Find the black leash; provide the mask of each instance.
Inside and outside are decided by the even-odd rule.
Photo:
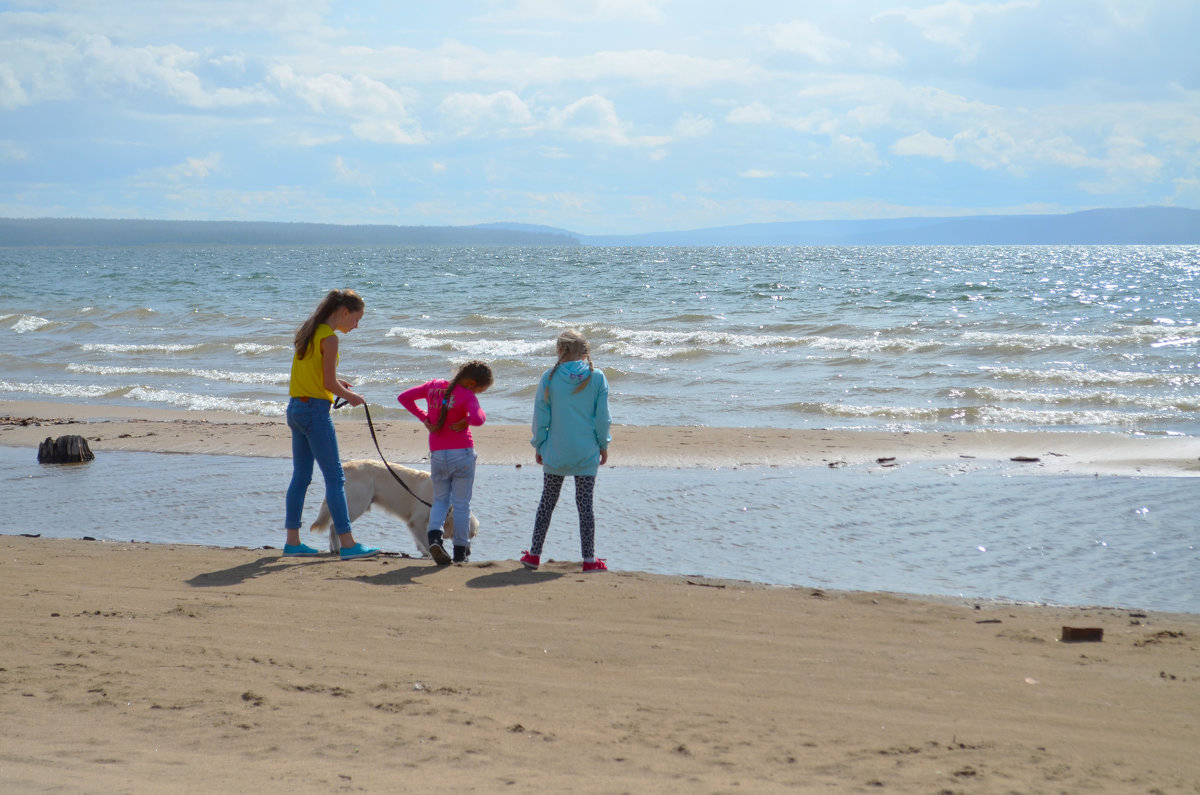
[[[431,504],[423,499],[414,492],[392,468],[381,450],[367,404],[364,402],[363,406],[368,424],[371,436],[378,452],[389,472],[398,483],[415,498],[423,504],[431,508]],[[348,400],[338,397],[333,404],[333,409],[338,409],[348,404]]]

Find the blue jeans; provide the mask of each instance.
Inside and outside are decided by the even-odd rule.
[[[335,528],[339,534],[351,532],[345,489],[345,478],[340,459],[336,434],[330,414],[331,405],[330,401],[313,398],[304,401],[292,397],[287,408],[287,423],[292,433],[293,473],[286,495],[285,529],[299,529],[306,492],[311,482],[314,462],[320,467],[325,482],[325,500]]]
[[[455,546],[470,547],[470,508],[476,465],[476,453],[473,447],[432,451],[430,455],[432,484],[434,497],[430,513],[428,529],[431,534],[435,532],[440,535],[449,510],[453,507],[453,542]]]

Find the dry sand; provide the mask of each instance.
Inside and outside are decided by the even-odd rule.
[[[985,604],[615,572],[581,575],[576,564],[552,564],[530,573],[511,561],[448,566],[396,556],[344,563],[333,559],[282,560],[277,551],[57,540],[0,535],[0,715],[0,792],[592,792],[1199,793],[1200,785],[1200,616],[1107,609]],[[1195,475],[1195,440],[1053,434],[874,434],[641,428],[615,430],[613,456],[624,465],[859,464],[878,457],[1036,456],[1054,470]],[[167,412],[120,412],[50,404],[3,403],[0,444],[34,446],[45,437],[79,433],[103,449],[286,456],[288,435],[281,423]],[[523,427],[488,427],[476,440],[485,463],[529,460]],[[371,442],[338,425],[345,457],[373,454]],[[1102,642],[1061,643],[1063,626],[1103,628]],[[416,427],[394,422],[388,429],[389,450]],[[407,459],[420,460],[422,437]]]
[[[1200,790],[1200,616],[959,603],[615,572],[583,576],[575,563],[529,573],[511,561],[449,566],[396,557],[354,562],[280,559],[275,551],[0,537],[0,633],[0,703],[5,725],[0,753],[0,787],[6,792],[591,792],[1195,793]],[[1103,628],[1100,643],[1060,643],[1062,626]]]

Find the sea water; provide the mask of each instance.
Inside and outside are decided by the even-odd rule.
[[[476,248],[432,247],[150,247],[0,249],[0,325],[13,333],[0,349],[0,398],[225,410],[277,418],[284,412],[293,332],[330,287],[354,287],[368,303],[365,317],[343,343],[340,371],[368,400],[375,418],[406,417],[394,395],[431,377],[448,377],[460,362],[477,357],[492,363],[497,379],[484,404],[493,421],[526,423],[538,375],[553,362],[555,336],[566,327],[578,327],[592,341],[594,362],[609,376],[614,420],[623,424],[809,428],[971,429],[990,428],[1194,434],[1200,413],[1200,246],[1052,247]]]
[[[0,398],[232,411],[255,417],[283,416],[294,330],[331,287],[354,287],[368,302],[362,324],[344,339],[339,373],[366,396],[377,421],[406,417],[394,395],[474,357],[491,362],[498,378],[483,400],[491,422],[527,423],[537,377],[553,362],[555,335],[577,327],[593,342],[593,359],[610,379],[613,420],[621,424],[913,430],[1059,430],[1104,434],[1195,435],[1200,417],[1200,246],[555,248],[149,246],[143,247],[0,249],[0,325],[11,332],[0,352]],[[1057,601],[1075,604],[1114,603],[1197,611],[1197,493],[1190,479],[1023,477],[904,468],[891,474],[796,469],[640,470],[607,468],[597,493],[601,551],[617,568],[736,577],[772,583]],[[146,540],[257,546],[275,541],[289,462],[220,457],[106,453],[122,467],[7,467],[0,485],[10,528]],[[511,559],[526,545],[539,471],[482,467],[476,502],[486,526],[478,555]],[[577,556],[567,486],[549,554]],[[363,519],[363,538],[409,550],[392,520]],[[91,501],[63,498],[90,482],[100,482]]]
[[[740,468],[736,470],[604,468],[596,486],[597,552],[613,569],[725,578],[788,586],[928,594],[975,600],[994,599],[1200,613],[1200,533],[1196,533],[1194,488],[1185,479],[1024,475],[1018,469],[942,464],[896,468]],[[37,465],[34,451],[0,447],[0,492],[10,518],[5,531],[66,538],[280,548],[284,491],[290,474],[290,460],[108,451],[91,464]],[[528,545],[541,485],[540,467],[479,466],[473,508],[481,523],[471,560],[515,560]],[[419,555],[408,530],[395,518],[374,510],[355,522],[355,538],[390,551]],[[580,553],[572,483],[565,484],[543,555],[578,562]],[[319,478],[309,492],[305,524],[313,518],[321,500]],[[324,549],[325,534],[303,539]]]

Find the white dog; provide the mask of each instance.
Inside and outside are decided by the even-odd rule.
[[[412,495],[392,475],[381,461],[370,459],[361,459],[343,463],[349,518],[352,523],[375,504],[405,522],[418,548],[423,555],[429,555],[427,536],[430,508],[433,498],[433,489],[430,473],[393,463],[389,466],[420,499]],[[330,551],[336,553],[340,550],[339,537],[332,523],[327,504],[323,501],[317,517],[310,527],[311,532],[321,532],[328,529]],[[453,510],[451,510],[444,525],[447,539],[452,535]],[[475,538],[479,523],[473,513],[470,518],[470,537]]]

